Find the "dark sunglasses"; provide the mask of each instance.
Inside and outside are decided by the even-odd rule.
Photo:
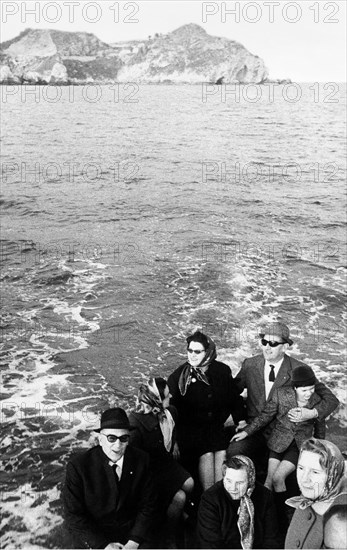
[[[193,353],[197,355],[198,355],[205,351],[206,350],[194,350],[190,348],[187,348],[188,353]]]
[[[273,348],[278,346],[281,345],[282,345],[286,342],[277,342],[269,341],[263,338],[261,340],[262,345],[265,346],[268,344],[269,344],[269,346]]]
[[[120,436],[118,436],[111,434],[109,435],[103,434],[100,435],[104,435],[107,439],[109,443],[115,443],[118,439],[121,443],[125,443],[129,441],[130,437],[130,435],[129,434],[125,434]]]

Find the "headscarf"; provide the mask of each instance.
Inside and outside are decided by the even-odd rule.
[[[198,367],[192,367],[188,361],[185,364],[183,368],[179,378],[178,385],[181,395],[184,396],[186,392],[194,377],[208,385],[210,385],[209,381],[205,373],[201,369],[208,366],[215,360],[217,356],[215,343],[207,335],[208,346],[204,357],[201,363]]]
[[[155,378],[150,378],[147,383],[140,386],[135,411],[136,412],[144,414],[152,413],[157,416],[164,441],[164,445],[167,451],[170,452],[172,444],[172,437],[175,424],[171,413],[163,407],[162,400],[156,383]]]
[[[339,493],[344,476],[344,470],[345,468],[343,455],[336,445],[327,440],[311,438],[309,441],[317,444],[317,450],[305,448],[305,442],[301,449],[301,453],[305,450],[309,452],[315,452],[320,456],[321,456],[318,449],[323,447],[326,455],[326,464],[325,468],[327,473],[327,479],[322,494],[315,499],[311,499],[307,498],[302,495],[288,499],[286,503],[291,506],[296,508],[305,509],[310,506],[318,504],[319,508],[324,512],[334,500]]]
[[[254,505],[250,497],[251,497],[255,487],[255,481],[256,477],[255,468],[253,462],[249,457],[242,455],[236,455],[232,458],[236,458],[244,464],[247,472],[248,482],[248,487],[246,493],[240,500],[240,505],[238,511],[238,519],[237,523],[240,535],[242,549],[253,549],[254,533]]]

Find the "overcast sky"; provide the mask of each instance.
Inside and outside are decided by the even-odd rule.
[[[203,27],[209,34],[226,37],[240,42],[250,51],[263,59],[272,78],[290,78],[294,81],[304,81],[337,82],[346,81],[346,0],[332,2],[307,0],[294,2],[284,0],[205,2],[194,0],[116,2],[112,0],[93,1],[87,0],[31,1],[1,0],[2,41],[15,37],[26,28],[50,28],[58,30],[91,32],[104,42],[110,42],[145,38],[156,33],[167,33],[187,23],[196,23]],[[36,15],[28,12],[36,7]]]

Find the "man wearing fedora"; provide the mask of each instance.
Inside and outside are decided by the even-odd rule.
[[[72,458],[67,466],[66,479],[63,491],[63,500],[66,524],[72,536],[75,548],[105,548],[112,549],[119,548],[136,549],[147,540],[155,516],[156,506],[149,466],[149,456],[143,451],[128,446],[131,427],[125,411],[120,408],[113,408],[102,412],[100,428],[95,430],[100,444]]]
[[[294,368],[307,365],[286,354],[287,349],[293,344],[288,326],[280,322],[274,322],[263,328],[259,335],[263,353],[245,360],[235,379],[239,392],[247,391],[246,404],[249,423],[259,416],[265,405],[272,397],[275,391],[280,388],[291,385],[291,374]],[[323,420],[338,406],[339,402],[333,394],[324,384],[317,381],[315,390],[321,400],[312,409],[293,407],[288,413],[289,420],[293,422],[303,422],[316,417],[318,422]],[[234,455],[245,455],[250,457],[254,462],[259,463],[259,459],[267,460],[268,455],[267,442],[274,426],[274,420],[264,428],[241,441],[232,441],[229,446],[228,453]],[[243,430],[247,424],[241,420],[235,431]],[[320,432],[320,438],[324,436]]]

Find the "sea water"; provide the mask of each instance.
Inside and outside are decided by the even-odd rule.
[[[243,359],[260,351],[257,336],[260,326],[279,317],[290,326],[295,346],[288,352],[313,366],[318,378],[327,384],[343,403],[328,421],[328,437],[345,450],[346,403],[344,359],[345,221],[344,198],[345,167],[343,114],[346,103],[345,85],[330,95],[316,84],[299,85],[303,96],[296,102],[278,86],[272,99],[265,86],[252,90],[241,87],[232,95],[227,89],[196,86],[120,86],[116,95],[115,86],[63,88],[33,87],[2,88],[2,308],[1,319],[2,369],[2,530],[4,547],[59,547],[62,518],[60,495],[66,462],[71,451],[89,446],[94,441],[90,430],[98,425],[99,412],[111,405],[133,407],[138,384],[149,375],[166,376],[185,360],[185,337],[195,329],[202,329],[216,341],[219,359],[229,364],[234,375]]]

